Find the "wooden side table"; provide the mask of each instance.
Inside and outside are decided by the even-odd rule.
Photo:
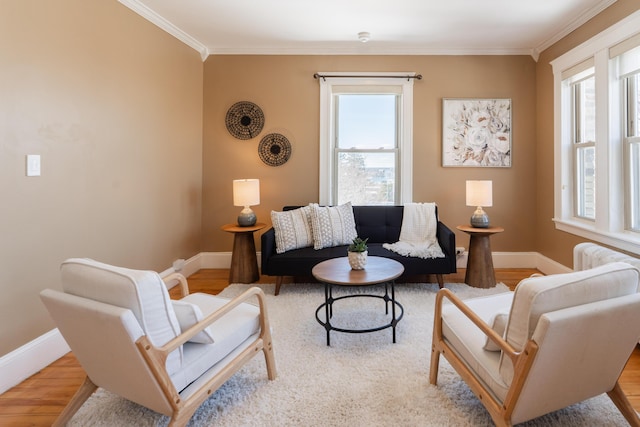
[[[234,234],[234,240],[231,264],[229,278],[229,283],[252,283],[258,280],[260,276],[258,268],[255,244],[253,232],[255,232],[267,226],[263,223],[256,223],[255,225],[243,227],[236,224],[228,224],[221,226],[222,230]]]
[[[502,227],[477,228],[465,225],[455,227],[458,229],[470,235],[470,240],[466,271],[465,276],[465,283],[471,286],[481,288],[488,288],[496,286],[495,274],[493,266],[492,255],[490,245],[490,235],[505,231]]]

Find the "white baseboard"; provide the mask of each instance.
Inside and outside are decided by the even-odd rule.
[[[13,387],[70,351],[68,346],[56,328],[6,355],[0,358],[0,394]],[[536,268],[546,274],[553,274],[571,271],[571,269],[535,252],[522,252],[518,253],[502,252],[494,252],[493,259],[495,268]],[[181,273],[187,277],[204,268],[229,268],[231,264],[231,252],[202,252],[185,261]],[[467,254],[466,252],[457,259],[457,267],[466,268]],[[174,272],[172,267],[159,274],[165,276]],[[258,263],[260,264],[260,255],[258,251]]]
[[[231,264],[232,252],[204,252],[199,254],[200,256],[201,263],[199,268],[229,268]],[[259,266],[261,263],[261,252],[257,251],[257,262]]]
[[[560,264],[536,252],[492,252],[494,268],[535,268],[546,274],[556,274],[571,271],[571,269]],[[462,255],[458,256],[456,263],[458,268],[466,268],[468,257],[468,253],[466,250]]]
[[[70,348],[57,329],[54,329],[26,344],[0,358],[0,394],[23,381],[69,352]]]
[[[536,268],[546,275],[567,273],[573,271],[573,269],[557,262],[553,260],[538,253],[536,253]]]

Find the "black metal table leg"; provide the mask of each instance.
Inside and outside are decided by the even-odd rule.
[[[396,318],[396,310],[395,291],[395,287],[394,285],[395,281],[391,281],[391,297],[392,317],[392,321],[391,319],[392,327],[393,343],[396,343],[396,325],[398,320]]]
[[[330,335],[331,327],[330,320],[332,316],[332,291],[331,284],[325,282],[325,308],[326,322],[324,326],[326,330],[327,340],[327,346],[330,346]]]

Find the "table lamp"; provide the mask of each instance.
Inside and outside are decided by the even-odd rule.
[[[476,208],[470,220],[471,226],[477,228],[489,228],[489,217],[483,209],[483,207],[492,207],[492,181],[488,180],[477,181],[467,180],[466,183],[466,206],[475,206]]]
[[[260,201],[259,179],[242,179],[233,181],[233,194],[234,206],[244,206],[237,219],[239,226],[253,226],[256,222],[256,215],[249,206],[258,205]]]

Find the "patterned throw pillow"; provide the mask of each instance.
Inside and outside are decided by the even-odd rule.
[[[313,246],[314,242],[313,238],[311,220],[311,206],[306,206],[298,209],[281,212],[271,211],[271,219],[275,233],[276,247],[276,252],[279,254],[291,250],[300,248]]]
[[[352,206],[350,202],[345,203],[345,204],[333,207],[322,207],[317,204],[310,204],[311,208],[311,220],[313,232],[314,244],[314,249],[318,250],[323,248],[350,244],[357,236]]]

